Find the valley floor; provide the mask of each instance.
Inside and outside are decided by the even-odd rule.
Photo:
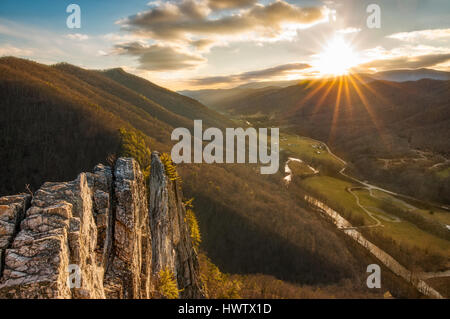
[[[281,137],[280,148],[291,156],[287,162],[289,178],[285,179],[287,184],[297,177],[296,183],[314,197],[315,206],[323,211],[322,205],[336,211],[351,223],[345,226],[339,225],[341,229],[364,246],[370,251],[375,250],[374,255],[387,265],[396,274],[402,274],[420,290],[429,292],[433,296],[441,296],[430,286],[439,287],[437,278],[444,280],[450,270],[450,232],[448,228],[450,224],[450,213],[445,206],[427,203],[429,205],[419,205],[409,200],[410,198],[357,179],[346,173],[347,163],[332,152],[325,143],[310,138],[283,134]],[[304,175],[304,168],[299,168],[298,161],[307,166],[311,165],[320,174]],[[425,283],[425,279],[429,281],[431,286]],[[370,240],[381,247],[376,247]],[[296,165],[291,165],[295,159]],[[387,262],[388,257],[393,259]],[[338,225],[340,221],[334,220]],[[364,235],[371,240],[365,239]]]

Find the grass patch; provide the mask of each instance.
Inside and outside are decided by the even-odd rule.
[[[442,178],[449,178],[450,176],[450,166],[445,168],[441,170],[440,169],[437,173],[436,171],[436,175]]]
[[[391,204],[395,206],[399,209],[408,210],[415,206],[414,213],[420,214],[425,218],[446,225],[450,225],[450,212],[440,209],[436,207],[428,207],[420,206],[416,204],[408,202],[407,200],[399,199],[395,197],[385,193],[377,190],[373,190],[373,194],[378,198],[383,199],[387,201]]]
[[[292,172],[294,176],[294,178],[297,177],[304,178],[315,174],[313,170],[306,164],[304,162],[294,161],[290,161],[288,165]]]
[[[323,144],[309,138],[296,136],[297,135],[280,134],[280,148],[295,157],[298,157],[302,160],[306,162],[315,168],[326,167],[332,168],[336,171],[343,167],[343,164],[333,156],[329,154],[326,148]]]
[[[326,199],[330,207],[331,207],[340,213],[345,218],[356,226],[367,225],[373,224],[374,220],[364,212],[361,208],[357,206],[355,199],[352,194],[347,191],[346,189],[356,186],[348,182],[335,178],[327,176],[315,176],[304,179],[299,184],[307,190],[311,190],[315,193]]]
[[[384,237],[389,237],[405,251],[413,251],[419,249],[425,253],[431,255],[438,255],[447,259],[450,254],[450,242],[421,229],[414,224],[402,218],[400,222],[385,221],[382,217],[392,219],[388,215],[395,216],[393,212],[384,211],[382,204],[383,200],[378,200],[370,196],[367,190],[353,190],[360,198],[360,203],[370,211],[374,213],[375,217],[379,218],[384,227],[379,227],[371,228],[372,231]],[[375,221],[357,205],[354,197],[346,190],[351,187],[355,187],[351,183],[327,176],[315,176],[303,180],[299,183],[307,189],[311,189],[317,194],[326,199],[328,205],[337,211],[355,226],[361,226],[353,220],[364,219],[363,225],[372,225]],[[391,247],[384,247],[388,253],[392,253],[395,258],[395,251],[388,248]],[[375,210],[370,208],[375,206]]]

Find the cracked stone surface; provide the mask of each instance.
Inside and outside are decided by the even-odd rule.
[[[191,298],[203,298],[199,275],[197,255],[192,245],[185,219],[185,213],[180,186],[168,179],[158,153],[153,153],[150,183],[146,186],[138,163],[132,158],[119,158],[113,168],[100,164],[95,167],[92,173],[82,173],[72,182],[46,183],[33,195],[21,195],[0,197],[0,298],[73,298],[77,299],[96,298],[150,298],[155,295],[154,284],[158,270],[168,267],[176,275],[178,287],[183,290],[180,297]]]
[[[7,196],[0,198],[0,268],[0,276],[3,272],[3,263],[5,251],[8,247],[9,248],[17,232],[18,232],[21,220],[24,218],[26,210],[27,210],[30,204],[31,199],[31,195],[21,194],[23,195]]]
[[[153,152],[151,160],[150,188],[150,217],[151,231],[153,235],[152,240],[153,250],[152,271],[155,276],[161,269],[168,268],[174,273],[177,279],[178,289],[181,290],[181,298],[202,298],[203,294],[199,279],[199,267],[197,255],[193,247],[187,223],[185,222],[186,218],[186,211],[182,201],[182,191],[176,180],[172,181],[167,177],[164,167],[157,152]]]
[[[125,298],[129,299],[144,298],[149,298],[151,289],[150,283],[151,251],[151,238],[149,228],[149,223],[147,195],[143,177],[138,163],[131,159],[120,158],[116,164],[114,175],[115,175],[114,188],[115,208],[114,231],[114,249],[112,263],[109,268],[106,275],[107,294],[111,298]]]

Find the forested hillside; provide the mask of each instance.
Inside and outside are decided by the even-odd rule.
[[[226,118],[221,116],[217,113],[211,110],[197,101],[188,97],[178,94],[167,89],[156,85],[144,79],[128,73],[119,68],[120,69],[112,69],[101,72],[100,73],[135,92],[141,96],[159,104],[171,112],[191,120],[191,126],[194,119],[201,119],[207,124],[213,127],[225,128],[231,122]]]
[[[3,115],[0,119],[0,162],[0,196],[25,191],[27,183],[33,191],[43,182],[71,180],[81,171],[90,170],[95,164],[112,159],[120,153],[124,132],[137,132],[128,136],[133,142],[133,136],[141,136],[148,148],[162,152],[171,151],[170,132],[177,126],[189,126],[193,119],[203,119],[206,125],[219,126],[228,124],[228,120],[195,101],[128,74],[121,70],[91,71],[64,64],[49,66],[11,57],[0,59],[0,109]],[[326,291],[327,287],[343,287],[342,295],[375,295],[368,292],[365,284],[366,266],[374,261],[362,248],[348,243],[345,237],[315,213],[303,208],[300,199],[285,191],[282,174],[262,176],[255,165],[184,165],[178,166],[185,196],[193,198],[203,240],[200,248],[223,270],[231,273],[268,275],[297,284],[319,285]],[[400,296],[404,296],[410,292],[392,277],[386,287]],[[333,295],[340,296],[333,288]]]

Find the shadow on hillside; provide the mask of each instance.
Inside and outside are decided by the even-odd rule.
[[[195,201],[198,213],[198,217],[203,239],[202,248],[216,265],[224,272],[241,274],[258,273],[272,275],[282,280],[303,284],[332,284],[352,276],[348,270],[327,260],[322,257],[292,243],[273,232],[259,228],[242,217],[234,210],[208,198],[204,198],[197,193]]]

